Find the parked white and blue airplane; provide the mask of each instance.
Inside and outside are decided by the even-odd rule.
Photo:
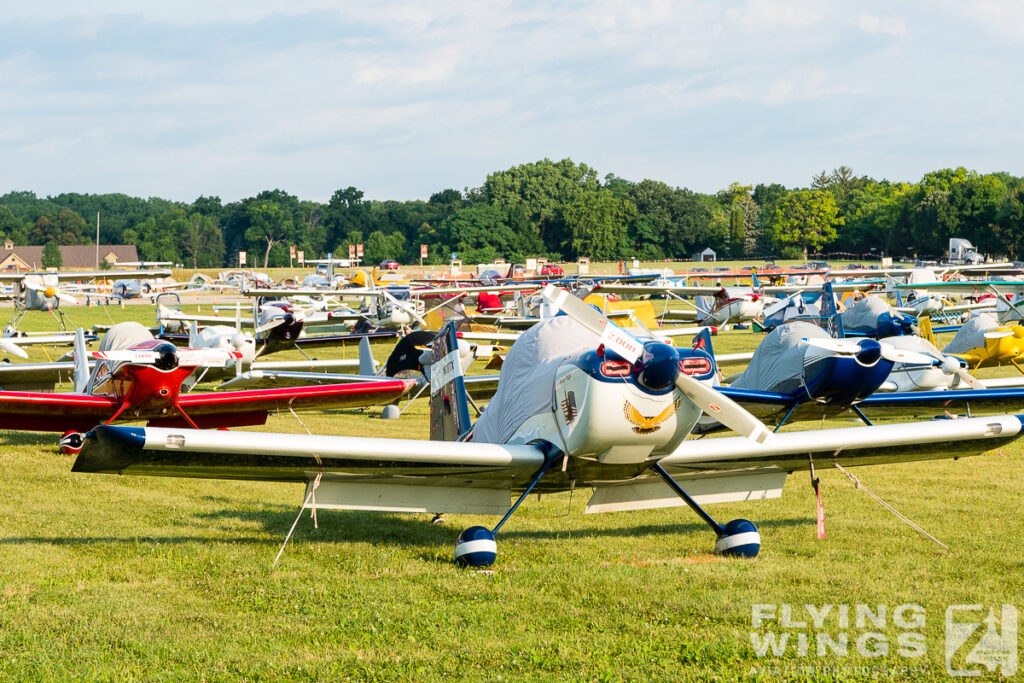
[[[762,539],[754,524],[742,518],[720,525],[702,504],[779,497],[788,472],[838,464],[846,466],[965,456],[998,448],[1021,437],[1024,418],[1012,415],[776,434],[712,384],[714,359],[702,349],[679,349],[657,340],[637,338],[567,292],[548,285],[544,294],[567,315],[551,318],[531,328],[514,344],[503,366],[498,391],[480,420],[471,424],[454,326],[448,325],[433,341],[431,381],[431,441],[420,440],[101,426],[89,432],[73,471],[302,482],[306,485],[303,508],[501,515],[494,527],[470,526],[456,540],[454,558],[460,565],[490,566],[498,554],[495,536],[530,492],[554,492],[593,487],[588,513],[689,505],[715,533],[717,553],[748,557],[758,554]],[[705,412],[741,435],[733,438],[686,440]],[[873,352],[878,352],[878,342],[864,341]]]

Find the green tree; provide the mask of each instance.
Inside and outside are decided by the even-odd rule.
[[[529,238],[539,237],[550,252],[556,252],[570,240],[562,213],[585,192],[593,192],[600,189],[596,171],[585,164],[578,165],[568,158],[554,163],[549,158],[538,162],[524,164],[489,175],[484,183],[484,193],[488,201],[507,210],[520,205],[525,210],[530,226]]]
[[[575,256],[586,256],[598,260],[614,260],[625,257],[629,248],[627,241],[627,226],[636,215],[636,208],[632,201],[616,198],[609,190],[602,188],[597,190],[585,192],[564,209],[564,218],[570,234],[569,253]]]
[[[378,229],[368,234],[364,247],[364,262],[373,265],[389,258],[397,258],[404,253],[405,238],[401,233],[397,232],[386,234]]]
[[[782,251],[784,256],[791,257],[800,252],[806,260],[809,249],[819,249],[836,238],[836,226],[841,224],[842,220],[838,215],[838,208],[832,195],[828,192],[820,190],[798,190],[790,192],[775,202],[774,208],[766,225],[773,241]]]
[[[499,256],[515,262],[521,261],[528,255],[535,254],[542,248],[538,241],[531,242],[523,239],[510,223],[510,212],[494,205],[480,204],[462,208],[441,222],[439,230],[441,242],[442,255],[454,251],[467,263],[489,263]]]
[[[56,241],[52,240],[45,244],[41,256],[41,260],[43,268],[60,268],[63,264],[63,260],[59,245]]]
[[[1024,257],[1024,189],[1018,188],[1009,193],[1002,205],[995,229],[996,236],[1009,256],[1018,260]]]
[[[225,248],[222,234],[216,221],[213,217],[196,212],[188,216],[180,236],[180,240],[184,257],[192,262],[191,268],[206,268],[220,266],[223,261]]]
[[[270,200],[263,200],[255,203],[248,208],[250,226],[245,233],[245,238],[253,248],[263,248],[263,267],[268,268],[270,261],[271,251],[274,246],[288,240],[293,236],[295,227],[292,216],[278,202]]]
[[[341,244],[348,244],[343,240],[347,234],[354,231],[358,231],[365,235],[374,229],[373,221],[370,206],[363,202],[364,193],[352,186],[334,192],[326,207],[323,219],[327,232],[325,244],[333,244],[340,248]]]
[[[743,209],[738,206],[734,206],[730,213],[730,253],[735,258],[742,258],[744,252],[746,232]]]
[[[0,237],[7,237],[16,233],[22,228],[22,223],[14,214],[8,206],[0,204]]]
[[[41,216],[37,218],[33,227],[29,234],[30,244],[44,244],[52,240],[63,245],[87,244],[91,241],[86,236],[87,225],[80,215],[71,209],[63,209],[58,212]]]

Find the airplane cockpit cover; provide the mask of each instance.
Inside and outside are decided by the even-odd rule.
[[[994,317],[988,314],[981,314],[973,317],[961,326],[951,342],[943,349],[943,353],[957,354],[964,353],[975,348],[985,347],[985,332],[998,327],[999,323]]]
[[[101,340],[98,347],[100,351],[120,350],[127,349],[136,344],[154,339],[152,333],[140,323],[131,321],[114,324],[107,332]]]
[[[859,331],[872,330],[877,329],[880,316],[894,313],[894,309],[884,300],[876,296],[866,296],[840,314],[844,329]]]
[[[767,335],[757,348],[748,367],[729,387],[736,388],[785,393],[798,389],[803,383],[804,349],[803,339],[810,338],[831,339],[830,335],[823,329],[811,323],[800,321],[795,321],[779,327]]]
[[[498,389],[483,414],[475,424],[473,441],[503,444],[529,417],[551,411],[554,394],[554,381],[558,368],[566,359],[589,350],[595,350],[600,344],[599,337],[567,316],[557,316],[538,323],[522,334],[510,349],[501,369]]]

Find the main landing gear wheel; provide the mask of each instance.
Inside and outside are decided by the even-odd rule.
[[[80,432],[72,431],[66,431],[61,437],[59,443],[59,448],[62,453],[68,455],[77,455],[82,449],[84,442],[83,436]]]
[[[714,553],[727,556],[749,558],[755,558],[758,554],[760,547],[760,535],[755,525],[751,521],[740,519],[733,520],[724,525],[718,524],[671,476],[657,461],[652,465],[651,469],[662,478],[669,487],[716,533],[717,539]]]
[[[462,567],[469,567],[482,568],[492,566],[496,559],[496,543],[494,535],[489,529],[481,526],[474,526],[464,530],[456,542],[454,554],[456,564]]]
[[[735,519],[723,526],[715,547],[716,554],[738,557],[753,558],[757,556],[760,548],[760,536],[756,527],[752,522],[742,519]]]
[[[564,456],[563,452],[548,441],[538,440],[529,444],[537,447],[544,456],[544,461],[524,491],[492,530],[479,526],[474,526],[464,530],[457,540],[454,552],[454,560],[460,567],[481,568],[491,567],[496,559],[496,546],[495,535],[533,489],[553,463],[560,461]]]

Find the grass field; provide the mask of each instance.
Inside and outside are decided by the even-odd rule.
[[[828,537],[817,540],[813,494],[807,476],[790,476],[781,500],[715,506],[710,511],[721,520],[743,517],[756,521],[762,534],[762,554],[754,561],[722,559],[710,553],[715,539],[686,508],[583,516],[587,492],[528,499],[499,535],[499,559],[492,574],[459,570],[450,562],[454,540],[464,527],[493,519],[452,516],[447,525],[430,525],[426,516],[352,512],[319,514],[319,530],[305,517],[276,569],[270,566],[301,501],[302,487],[295,485],[71,474],[72,457],[57,453],[54,434],[0,433],[0,676],[5,679],[206,680],[236,679],[429,680],[445,678],[601,680],[945,679],[944,616],[949,604],[1020,605],[1024,591],[1021,554],[1024,532],[1019,516],[1024,478],[1021,448],[960,460],[856,469],[861,481],[951,547],[946,551],[914,532],[834,471],[821,472]],[[399,422],[341,410],[302,418],[315,433],[426,438],[426,404],[420,400]],[[850,605],[850,625],[842,626],[833,613],[820,629],[787,627],[776,620],[752,629],[752,606],[792,605],[793,620],[808,619],[804,606]],[[757,656],[750,633],[810,633],[810,653],[802,657],[791,643],[783,656]],[[69,309],[77,323],[87,325],[131,318],[152,321],[151,306]],[[849,655],[816,656],[814,633],[850,637]],[[716,351],[751,350],[760,338],[748,332],[729,332],[716,338]],[[856,605],[888,609],[884,626],[855,625]],[[919,633],[925,650],[918,658],[899,655],[900,637]],[[266,431],[302,432],[292,417],[274,416]],[[894,619],[893,609],[912,602],[925,622]],[[44,314],[30,314],[23,328],[51,329]],[[866,657],[884,640],[889,654]],[[860,652],[856,639],[874,632]],[[389,351],[383,344],[374,350],[380,361]]]

